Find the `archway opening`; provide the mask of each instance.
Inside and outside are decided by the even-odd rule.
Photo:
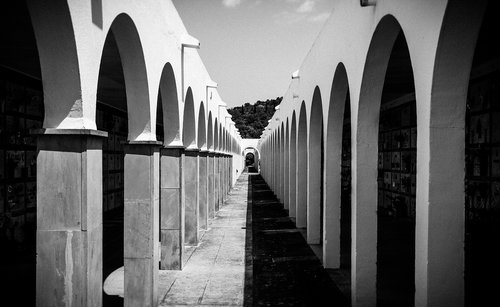
[[[179,110],[176,81],[173,69],[170,63],[166,63],[164,67],[162,73],[159,86],[158,107],[157,114],[162,116],[157,116],[157,128],[162,127],[161,133],[157,132],[157,138],[163,135],[162,141],[167,145],[178,146],[182,144],[179,117],[180,113]]]
[[[103,249],[102,259],[103,263],[103,282],[113,272],[124,265],[124,144],[127,140],[128,130],[127,96],[122,61],[114,33],[110,30],[105,41],[100,65],[97,92],[96,123],[97,129],[108,132],[108,138],[103,141],[102,161],[103,181],[103,209],[103,235],[102,239]],[[120,298],[108,295],[104,291],[103,302],[106,305]]]
[[[248,167],[254,167],[255,159],[255,157],[253,153],[247,153],[245,157],[245,166]]]
[[[36,168],[37,156],[36,137],[30,134],[30,129],[42,128],[44,117],[44,105],[39,54],[28,9],[24,0],[23,1],[3,2],[0,8],[0,36],[2,43],[0,47],[0,188],[0,244],[2,252],[0,254],[0,287],[2,291],[2,302],[14,301],[21,306],[35,305],[36,291],[36,233],[37,209]]]
[[[293,221],[296,217],[297,205],[297,193],[296,195],[297,189],[297,132],[296,115],[295,110],[292,115],[292,119],[290,135],[290,157],[289,155],[290,163],[289,175],[290,177],[289,183],[290,189],[290,200],[289,215]]]
[[[500,300],[496,294],[498,283],[493,282],[500,273],[500,252],[497,245],[500,239],[500,124],[500,58],[500,42],[498,38],[498,30],[500,26],[500,21],[496,15],[500,7],[499,1],[489,1],[482,23],[475,49],[469,84],[466,112],[465,156],[466,162],[465,195],[465,302],[465,306],[490,305],[500,305]]]
[[[326,165],[325,178],[325,220],[325,224],[323,252],[323,260],[325,268],[329,269],[330,274],[346,298],[350,301],[351,293],[351,132],[349,87],[346,69],[343,64],[339,62],[334,75],[331,90],[327,122],[326,149],[325,161]]]
[[[307,212],[307,241],[322,260],[322,250],[321,246],[323,237],[323,188],[324,152],[322,99],[320,90],[316,86],[312,100],[311,111],[309,134],[308,155],[309,163],[308,173]]]
[[[298,124],[297,147],[297,200],[296,223],[296,228],[307,228],[307,209],[308,189],[307,176],[301,174],[308,174],[308,153],[307,138],[308,134],[307,121],[305,102],[302,102],[300,111]]]
[[[387,67],[380,108],[378,159],[378,220],[377,237],[377,296],[378,304],[383,305],[413,306],[415,288],[414,284],[415,260],[415,204],[416,182],[416,105],[413,72],[408,47],[404,35],[401,30],[394,43]]]
[[[350,285],[351,267],[351,244],[352,240],[351,235],[351,157],[351,136],[350,99],[349,92],[347,92],[345,103],[343,119],[342,132],[341,166],[341,193],[340,216],[340,271],[345,280]],[[350,298],[350,286],[349,287],[345,287],[344,292],[347,294],[346,297]]]

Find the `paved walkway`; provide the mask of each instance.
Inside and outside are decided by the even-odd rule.
[[[198,246],[187,248],[188,259],[183,271],[159,271],[159,284],[160,306],[244,306],[244,296],[245,282],[245,253],[248,186],[248,174],[242,174],[214,219],[210,220],[208,230],[204,232]],[[107,277],[104,287],[106,293],[123,297],[123,267]]]
[[[311,248],[307,243],[302,233],[304,229],[297,229],[293,221],[288,217],[288,213],[279,202],[260,175],[250,176],[252,200],[251,208],[252,212],[252,226],[253,240],[252,244],[253,266],[253,305],[258,306],[348,306],[348,301],[334,283]]]
[[[323,268],[320,262],[302,236],[301,230],[297,229],[260,175],[243,173],[240,177],[224,204],[214,219],[210,221],[208,230],[204,232],[199,245],[188,249],[190,255],[183,271],[161,271],[159,284],[160,306],[345,306],[347,302]],[[106,279],[104,288],[106,293],[123,296],[123,271],[118,270]]]
[[[242,306],[244,302],[245,272],[245,246],[248,180],[248,174],[243,174],[231,191],[226,201],[214,219],[210,221],[208,230],[204,234],[199,244],[194,250],[182,271],[160,271],[160,292],[164,290],[161,296],[160,306],[185,305],[203,306],[207,305],[214,306]]]

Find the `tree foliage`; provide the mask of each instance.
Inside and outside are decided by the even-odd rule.
[[[269,99],[265,101],[258,101],[254,104],[246,103],[244,105],[228,109],[228,113],[231,115],[236,127],[239,131],[242,138],[260,138],[263,131],[274,114],[276,105],[277,106],[282,102],[282,96],[275,99]]]

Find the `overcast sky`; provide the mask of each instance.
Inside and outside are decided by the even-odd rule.
[[[219,83],[219,92],[224,100],[230,107],[281,96],[285,93],[290,81],[292,72],[298,69],[331,12],[335,1],[329,0],[172,0],[190,34],[200,40],[201,44],[200,54],[213,80]]]

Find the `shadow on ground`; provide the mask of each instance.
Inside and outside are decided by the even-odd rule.
[[[247,266],[245,284],[245,306],[347,306],[347,301],[333,282],[305,240],[273,193],[260,175],[252,173],[249,178],[246,247],[246,262]]]

